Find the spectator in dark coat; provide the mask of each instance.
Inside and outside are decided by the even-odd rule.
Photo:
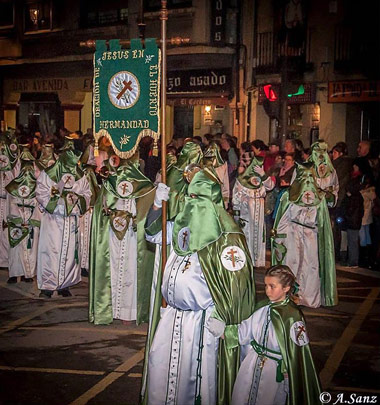
[[[348,253],[348,267],[357,269],[359,260],[359,231],[361,227],[364,213],[364,205],[363,198],[360,192],[362,188],[362,182],[361,182],[363,175],[358,165],[358,163],[355,159],[350,179],[346,187],[346,195],[342,202],[342,206],[344,222],[347,231]]]

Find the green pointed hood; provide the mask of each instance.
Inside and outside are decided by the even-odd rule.
[[[204,152],[204,156],[203,161],[205,166],[208,167],[212,166],[212,167],[216,168],[221,166],[225,163],[224,162],[220,154],[220,150],[219,147],[216,142],[211,142]]]
[[[289,189],[289,201],[302,206],[314,206],[318,205],[321,201],[322,197],[320,194],[315,178],[316,172],[315,168],[312,162],[309,162],[304,164],[300,164],[296,163],[296,176],[294,180]]]
[[[332,174],[334,170],[331,160],[328,154],[328,146],[326,142],[316,141],[311,147],[312,152],[310,157],[309,157],[308,161],[313,163],[316,171],[316,176],[320,178],[325,178]]]
[[[257,166],[263,166],[264,161],[263,157],[254,156],[249,166],[246,168],[244,172],[240,174],[237,178],[240,184],[249,189],[257,189],[261,186],[262,180],[259,175],[255,172],[254,167]]]
[[[83,171],[79,168],[78,163],[81,155],[80,151],[77,151],[73,149],[68,149],[61,153],[58,159],[55,164],[46,169],[45,171],[52,180],[57,183],[59,182],[63,174],[69,173],[75,176],[76,181],[80,179],[83,175]]]
[[[44,170],[49,167],[53,165],[56,161],[56,159],[54,153],[54,145],[52,144],[44,144],[41,149],[41,153],[40,157],[36,162],[37,165],[40,170]]]
[[[186,143],[177,159],[177,163],[170,167],[167,173],[167,180],[166,184],[170,187],[170,197],[168,203],[168,221],[174,220],[174,219],[182,209],[187,191],[188,183],[184,180],[183,175],[184,169],[191,164],[199,164],[202,160],[202,151],[199,145],[193,142]]]
[[[8,132],[3,132],[0,136],[0,171],[8,171],[13,169],[16,164],[17,160],[17,155],[18,149],[17,144],[13,142],[8,136]]]
[[[6,190],[13,196],[19,198],[26,199],[30,199],[35,197],[36,185],[36,181],[34,164],[34,160],[22,160],[21,163],[21,167],[20,174],[14,179],[6,186]]]
[[[209,244],[214,242],[220,238],[223,233],[242,233],[240,229],[229,214],[224,209],[220,182],[214,170],[207,168],[195,174],[188,188],[183,209],[177,216],[174,223],[172,244],[175,251],[178,255],[183,256],[199,251]]]

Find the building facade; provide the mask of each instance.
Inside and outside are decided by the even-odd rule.
[[[160,38],[160,1],[149,0],[138,2],[123,0],[110,0],[106,2],[95,0],[68,1],[54,0],[5,0],[0,2],[0,89],[1,118],[11,127],[21,124],[30,130],[45,133],[56,132],[61,126],[73,131],[80,129],[84,131],[92,126],[92,103],[93,49],[80,46],[80,42],[92,39],[121,39],[138,38],[141,34],[138,23],[144,22],[145,38]],[[239,82],[238,48],[240,9],[238,1],[212,0],[168,0],[167,37],[189,37],[189,45],[179,47],[169,46],[167,53],[167,118],[168,138],[174,136],[189,136],[220,132],[243,133],[244,123],[238,124],[239,104],[236,96],[243,87]]]
[[[252,32],[243,31],[248,38],[254,38],[247,67],[248,71],[252,72],[250,85],[246,89],[247,105],[249,104],[248,122],[250,126],[248,133],[250,139],[260,138],[267,142],[272,139],[283,141],[287,137],[301,139],[307,147],[319,137],[326,140],[331,147],[339,141],[347,142],[350,154],[355,155],[358,142],[363,139],[380,140],[380,92],[379,27],[378,23],[379,11],[379,3],[367,0],[358,3],[341,0],[271,0],[255,0],[253,3]]]

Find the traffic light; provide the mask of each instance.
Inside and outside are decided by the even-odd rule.
[[[267,84],[262,86],[263,93],[263,99],[262,104],[265,111],[268,116],[273,119],[280,119],[280,86],[278,85]]]
[[[266,98],[271,102],[278,100],[278,96],[273,88],[271,84],[266,84],[268,85],[264,85],[263,88]]]
[[[303,95],[305,92],[304,85],[302,84],[300,85],[295,85],[296,87],[292,89],[293,88],[288,88],[287,95],[288,98],[290,98],[294,96]]]

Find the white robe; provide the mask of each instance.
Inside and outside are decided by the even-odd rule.
[[[18,161],[13,169],[8,171],[0,171],[0,267],[4,267],[7,268],[9,263],[8,259],[10,246],[9,247],[8,233],[8,229],[3,227],[7,220],[8,210],[9,204],[8,202],[9,196],[5,188],[14,178],[18,175],[20,167],[20,163]]]
[[[317,176],[315,178],[317,184],[320,189],[325,191],[329,191],[333,193],[335,197],[335,199],[334,203],[327,203],[329,208],[335,206],[338,198],[339,186],[339,182],[337,174],[335,168],[332,173],[328,176],[324,178],[321,178]],[[293,178],[295,178],[295,174],[293,174]]]
[[[52,215],[44,210],[41,221],[40,236],[38,252],[37,274],[38,288],[42,290],[48,290],[53,291],[69,287],[76,284],[81,281],[80,266],[80,260],[79,209],[78,205],[75,206],[70,216],[66,216],[66,211],[63,199],[61,197]],[[51,193],[52,187],[58,187],[56,183],[43,171],[37,181],[36,197],[40,205],[45,209],[51,198]],[[91,196],[91,191],[86,177],[84,176],[76,181],[70,190],[85,198],[87,207]],[[77,248],[79,261],[77,262],[75,258],[75,251]]]
[[[25,278],[32,278],[36,275],[37,257],[39,234],[39,227],[33,225],[33,238],[29,240],[32,248],[28,248],[29,235],[24,238],[21,242],[14,247],[9,249],[9,277],[25,276]],[[39,221],[41,220],[41,213],[36,198],[28,199],[22,199],[9,195],[8,220],[17,218],[21,218],[25,225],[31,219]],[[31,206],[35,208],[33,209],[25,206]]]
[[[183,257],[177,255],[172,248],[166,264],[163,277],[162,292],[167,304],[167,308],[161,308],[161,317],[149,353],[147,392],[148,392],[148,404],[153,405],[173,404],[193,405],[196,397],[199,393],[204,404],[212,405],[216,403],[217,383],[217,361],[218,339],[211,334],[207,328],[209,318],[215,308],[196,253]],[[151,237],[147,236],[148,240],[154,243],[160,243],[161,233]],[[171,240],[171,227],[168,223],[168,239]],[[203,340],[203,349],[201,349],[201,340]],[[202,378],[197,378],[197,374],[201,374]],[[196,358],[202,359],[199,363]]]
[[[232,396],[232,405],[286,405],[288,389],[288,379],[286,378],[280,383],[276,382],[277,361],[266,357],[261,358],[256,352],[251,345],[251,341],[255,339],[257,343],[271,350],[278,352],[278,354],[269,353],[271,356],[281,359],[280,349],[271,320],[270,321],[269,304],[253,313],[250,317],[242,322],[238,327],[239,345],[247,345],[246,355],[241,364],[235,383]]]
[[[109,242],[110,260],[111,282],[112,306],[114,319],[129,320],[136,320],[137,314],[137,232],[133,231],[132,221],[131,219],[128,228],[122,240],[118,239],[111,227],[109,227]],[[119,199],[114,207],[118,210],[127,211],[136,216],[136,204],[135,199]]]
[[[266,242],[265,237],[264,209],[266,193],[274,188],[275,183],[271,177],[269,177],[264,181],[258,189],[251,189],[244,187],[237,179],[233,191],[233,204],[234,210],[240,210],[240,218],[246,221],[243,231],[247,239],[248,246],[254,266],[257,267],[265,267]]]

